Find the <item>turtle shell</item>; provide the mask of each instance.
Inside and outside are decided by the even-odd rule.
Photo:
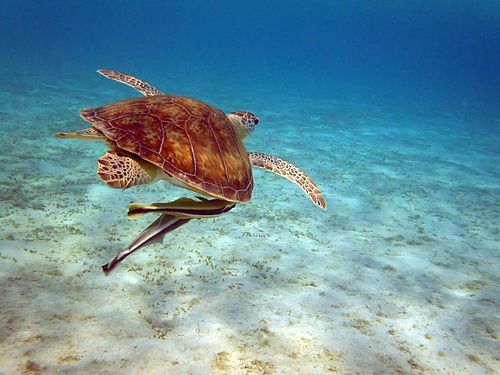
[[[180,180],[193,189],[214,197],[236,202],[245,202],[250,199],[253,187],[252,171],[246,149],[237,135],[236,130],[223,112],[198,100],[180,96],[162,95],[122,101],[97,108],[81,110],[81,117],[102,133],[120,149],[130,152],[163,169],[167,174]]]

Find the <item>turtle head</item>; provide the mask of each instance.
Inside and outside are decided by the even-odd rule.
[[[235,111],[226,115],[230,121],[236,128],[240,139],[244,139],[253,132],[255,128],[259,121],[259,119],[257,116],[250,112]]]

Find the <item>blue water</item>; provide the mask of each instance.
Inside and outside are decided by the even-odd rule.
[[[175,85],[177,76],[189,76],[190,81],[211,80],[250,89],[268,87],[278,90],[306,88],[305,95],[321,89],[324,95],[348,94],[352,88],[380,101],[395,99],[412,108],[414,102],[439,103],[460,111],[466,102],[468,109],[488,110],[498,115],[500,76],[498,69],[500,59],[499,36],[500,7],[496,1],[435,1],[424,4],[409,4],[405,2],[329,1],[299,2],[221,1],[209,3],[203,1],[135,2],[125,6],[121,1],[93,2],[77,2],[53,1],[45,2],[4,0],[1,5],[0,47],[3,61],[43,67],[66,76],[78,76],[86,80],[97,67],[112,67],[167,79]]]
[[[107,373],[119,367],[128,373],[269,373],[415,374],[423,373],[491,374],[498,365],[499,248],[500,150],[500,4],[496,1],[205,1],[0,1],[0,189],[3,207],[0,217],[0,353],[1,373]],[[256,113],[262,121],[245,144],[249,150],[275,154],[301,167],[318,184],[328,202],[328,211],[320,211],[293,183],[257,169],[252,201],[215,220],[193,221],[125,261],[116,272],[105,278],[99,268],[149,223],[125,218],[129,202],[170,201],[188,193],[162,183],[123,191],[107,188],[95,174],[96,160],[107,150],[104,144],[53,139],[52,133],[86,128],[79,110],[140,95],[129,88],[95,74],[101,68],[121,70],[142,78],[167,93],[194,96],[227,112],[244,109]]]

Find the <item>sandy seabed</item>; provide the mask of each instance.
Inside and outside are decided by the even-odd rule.
[[[499,340],[499,135],[477,127],[485,124],[447,112],[389,110],[351,99],[307,98],[293,92],[281,97],[270,91],[218,94],[223,89],[183,91],[226,109],[248,109],[260,115],[261,123],[247,145],[249,150],[274,154],[297,164],[317,182],[330,205],[325,213],[313,205],[295,185],[268,172],[256,170],[253,200],[216,219],[191,222],[166,237],[164,243],[147,247],[128,258],[107,278],[99,268],[153,219],[128,220],[126,214],[128,203],[166,201],[192,194],[161,182],[124,191],[108,189],[96,175],[96,159],[107,150],[104,144],[50,138],[53,132],[85,128],[77,113],[80,109],[135,96],[133,92],[101,79],[77,87],[73,81],[34,80],[20,73],[2,83],[0,94],[0,190],[3,204],[0,219],[0,373],[166,374],[492,374],[499,370]]]

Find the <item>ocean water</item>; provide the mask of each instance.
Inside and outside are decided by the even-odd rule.
[[[373,2],[369,1],[72,1],[1,0],[0,5],[0,263],[0,374],[499,374],[500,286],[499,246],[500,208],[500,6],[494,1]],[[127,218],[128,203],[166,202],[194,194],[163,182],[122,190],[109,188],[96,176],[97,160],[108,149],[104,143],[52,138],[53,133],[87,128],[78,111],[141,95],[129,87],[103,78],[94,71],[103,68],[124,71],[147,81],[167,93],[195,97],[225,111],[244,110],[257,114],[261,120],[245,148],[278,156],[299,166],[317,183],[328,203],[326,212],[315,206],[295,184],[267,171],[255,169],[252,200],[217,218],[194,220],[166,236],[164,242],[138,250],[106,277],[100,267],[152,222],[152,214],[134,221]]]

